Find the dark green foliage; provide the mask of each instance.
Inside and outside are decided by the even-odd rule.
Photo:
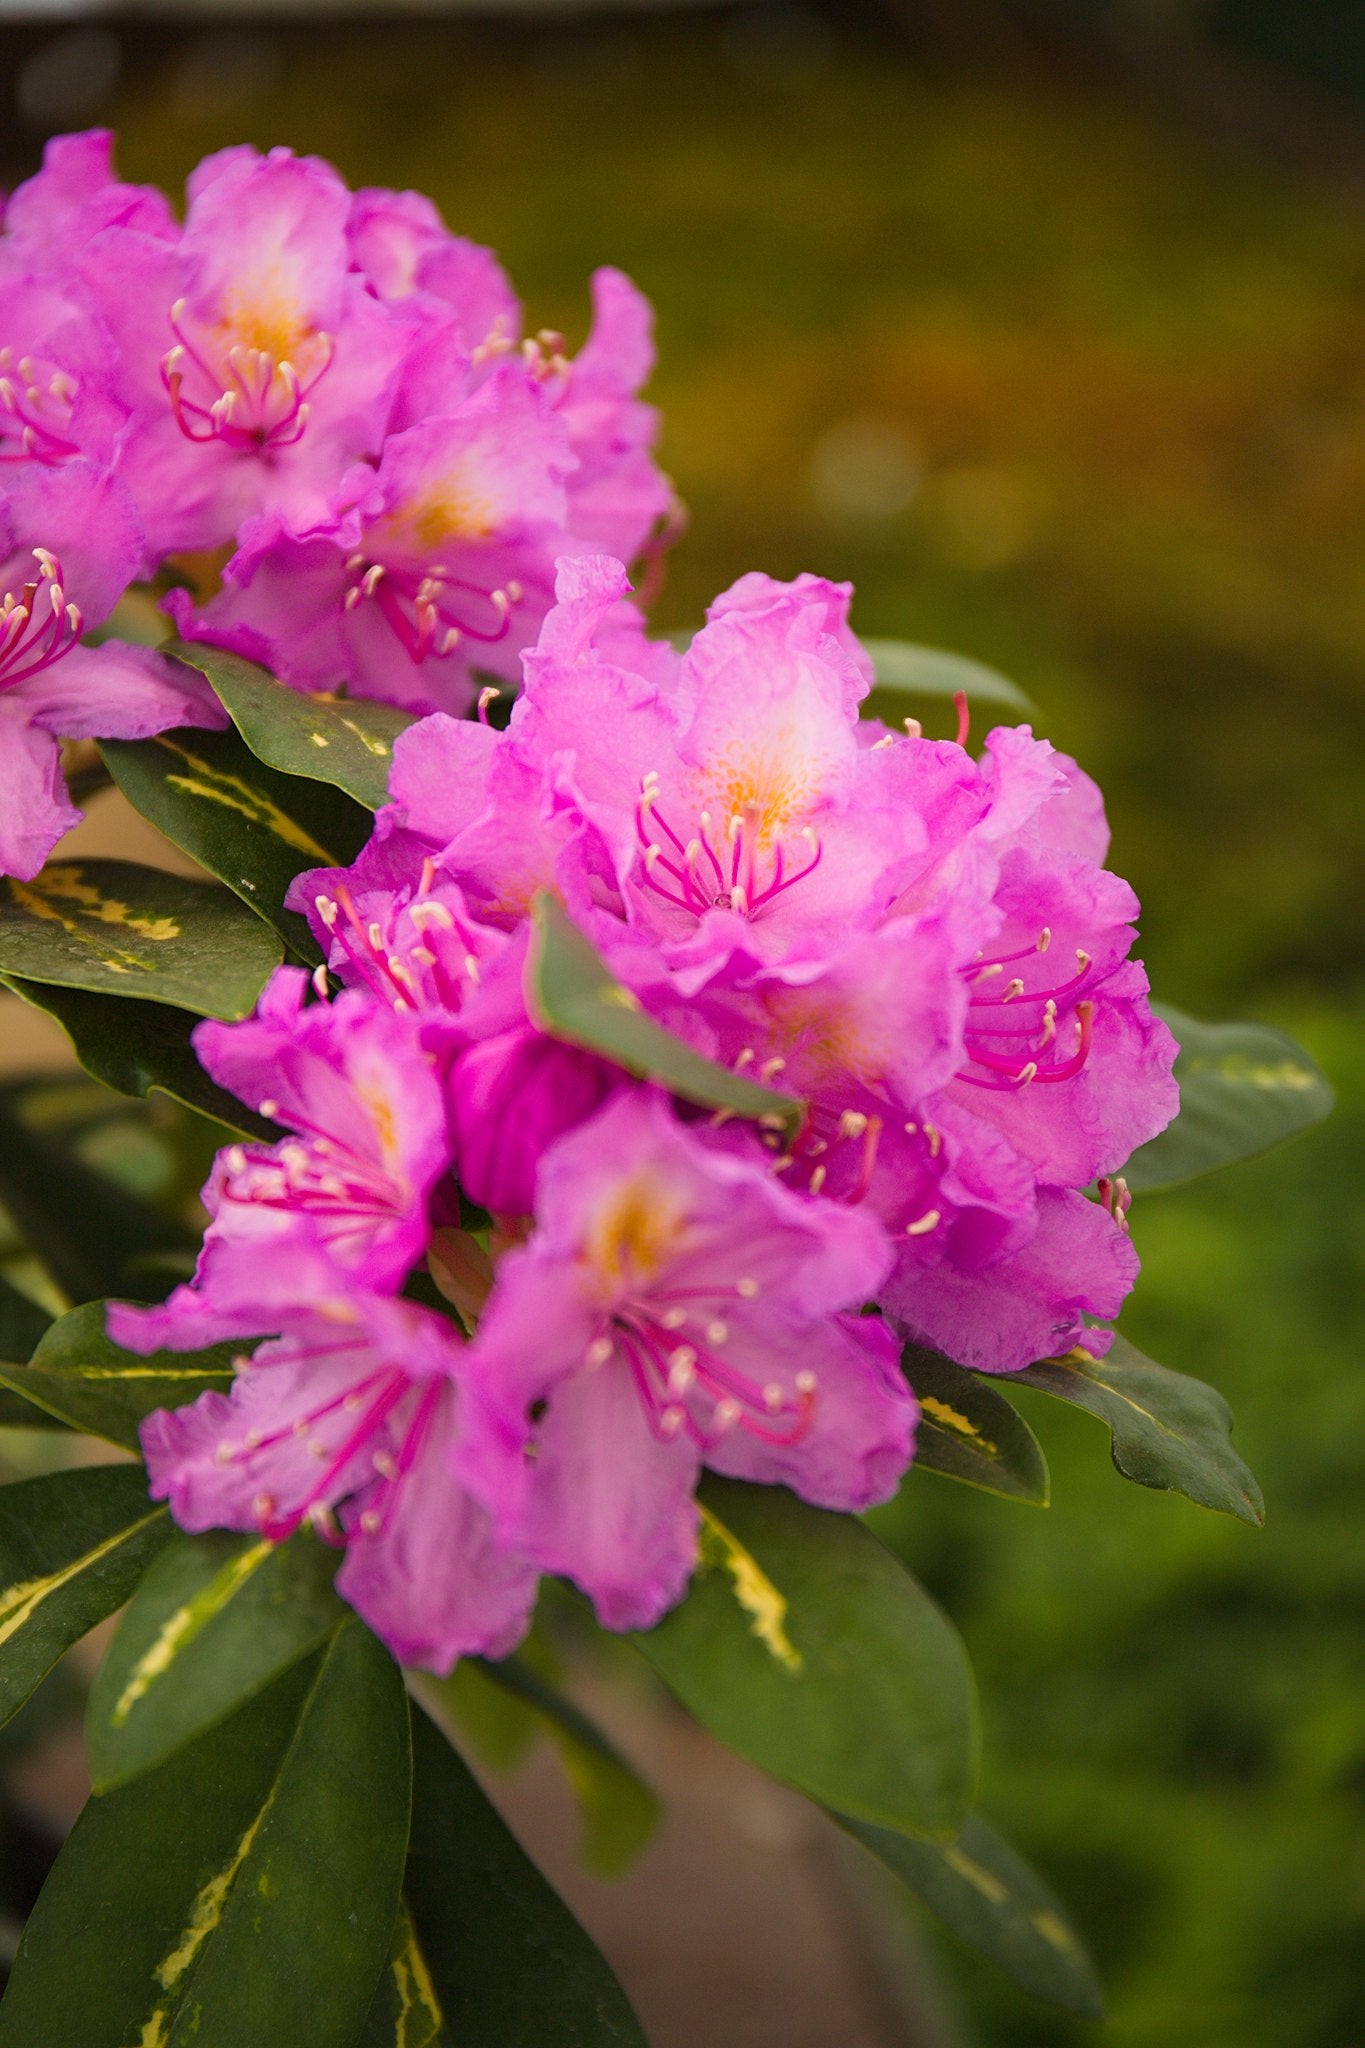
[[[702,1568],[685,1600],[651,1630],[631,1637],[658,1673],[702,1724],[756,1764],[822,1802],[881,1825],[947,1835],[957,1829],[971,1794],[975,1767],[975,1710],[969,1670],[956,1631],[908,1572],[857,1519],[812,1508],[781,1488],[746,1485],[708,1475],[702,1484]]]
[[[373,812],[386,800],[393,741],[412,721],[410,716],[377,701],[315,697],[291,690],[254,663],[208,644],[174,644],[168,651],[207,675],[249,749],[263,762],[282,773],[330,784]]]
[[[205,1736],[130,1784],[91,1799],[63,1850],[24,1935],[0,2013],[0,2048],[125,2048],[134,2041],[166,2048],[234,2048],[286,2041],[290,2048],[355,2048],[357,2026],[383,1970],[397,1908],[408,1826],[410,1761],[407,1705],[399,1672],[374,1638],[352,1621],[312,1660],[297,1667]]]
[[[0,1381],[69,1425],[131,1450],[138,1450],[138,1425],[153,1409],[183,1405],[209,1389],[226,1390],[232,1379],[232,1359],[241,1347],[227,1342],[200,1352],[161,1351],[145,1356],[125,1351],[110,1339],[105,1331],[106,1302],[92,1300],[62,1317],[46,1332],[27,1366],[0,1367]]]
[[[278,936],[226,889],[125,861],[52,861],[31,883],[0,879],[0,974],[164,1003],[202,1015],[233,1019],[247,1015],[282,952]]]
[[[129,801],[162,832],[273,926],[294,955],[311,966],[322,958],[304,917],[282,907],[290,885],[300,869],[348,865],[368,838],[372,823],[369,813],[340,790],[296,774],[282,775],[258,760],[234,729],[226,732],[177,731],[139,742],[103,742],[100,753]]]
[[[803,1110],[793,1099],[756,1084],[703,1056],[645,1015],[633,993],[623,988],[555,899],[543,892],[533,907],[535,931],[528,975],[528,993],[541,1027],[551,1034],[600,1054],[636,1074],[657,1079],[682,1099],[749,1118],[772,1118],[776,1129],[795,1132]]]
[[[452,2048],[467,2042],[490,2048],[645,2048],[645,2039],[621,1989],[598,1951],[512,1837],[462,1761],[431,1721],[413,1710],[414,1794],[411,1840],[403,1893],[409,1926],[400,1923],[395,1953],[358,2048]]]
[[[0,1487],[0,1722],[10,1718],[70,1645],[123,1604],[158,1551],[174,1533],[166,1510],[148,1500],[145,1475],[138,1467],[112,1466],[65,1471]]]
[[[966,1945],[988,1958],[1019,1986],[1039,1998],[1091,2019],[1103,2017],[1103,1996],[1091,1959],[1057,1897],[1015,1852],[979,1816],[969,1815],[955,1841],[939,1843],[873,1827],[835,1814],[841,1825],[909,1886]]]
[[[190,1039],[197,1020],[183,1010],[145,1001],[133,1006],[113,995],[5,976],[5,984],[30,1004],[52,1016],[64,1028],[84,1069],[103,1084],[129,1096],[144,1097],[154,1089],[243,1135],[271,1140],[278,1130],[212,1081],[197,1061]]]
[[[915,1468],[935,1471],[995,1493],[1041,1505],[1049,1501],[1049,1475],[1043,1452],[1030,1428],[995,1385],[972,1374],[939,1355],[912,1344],[905,1347],[901,1364],[920,1404],[915,1443]]]
[[[306,1528],[282,1545],[223,1532],[176,1537],[138,1588],[96,1679],[87,1716],[87,1751],[93,1784],[101,1792],[154,1766],[227,1716],[312,1649],[345,1618],[347,1611],[331,1587],[338,1555]]]
[[[1167,1129],[1138,1150],[1123,1171],[1134,1193],[1169,1187],[1262,1152],[1324,1120],[1335,1101],[1330,1084],[1308,1055],[1287,1034],[1260,1024],[1203,1024],[1168,1005],[1158,1007],[1181,1047],[1175,1070],[1180,1089],[1180,1114]]]
[[[30,1128],[14,1096],[0,1092],[0,1204],[58,1287],[72,1300],[83,1301],[136,1288],[169,1257],[182,1257],[187,1269],[196,1243],[186,1230],[81,1161],[54,1136]]]
[[[1105,1356],[1098,1360],[1079,1349],[1062,1358],[1043,1361],[1010,1376],[1011,1383],[1033,1387],[1094,1413],[1110,1427],[1114,1465],[1123,1475],[1151,1488],[1180,1491],[1193,1501],[1259,1526],[1265,1517],[1260,1487],[1230,1442],[1231,1412],[1222,1396],[1202,1382],[1153,1363],[1117,1334]]]

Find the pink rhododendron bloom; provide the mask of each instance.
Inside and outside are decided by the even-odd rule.
[[[548,603],[555,553],[563,546],[566,502],[563,480],[572,460],[562,428],[522,372],[509,364],[494,372],[452,416],[424,421],[388,438],[377,470],[352,469],[313,524],[300,530],[276,510],[247,525],[219,595],[199,612],[178,592],[170,605],[185,636],[208,638],[261,660],[296,688],[327,689],[353,684],[363,692],[420,711],[469,701],[469,663],[512,659]]]
[[[450,1322],[413,1304],[365,1295],[304,1264],[296,1299],[245,1295],[238,1308],[236,1335],[260,1334],[252,1312],[283,1333],[239,1360],[231,1394],[206,1393],[188,1407],[149,1415],[140,1430],[154,1498],[168,1500],[179,1526],[191,1531],[220,1527],[253,1530],[280,1541],[306,1521],[347,1549],[336,1587],[402,1661],[444,1672],[463,1654],[507,1655],[526,1630],[534,1598],[536,1574],[495,1540],[489,1516],[453,1476],[462,1427],[464,1347]],[[110,1325],[121,1341],[148,1348],[147,1329],[113,1310]]]
[[[471,1446],[468,1483],[484,1490],[508,1538],[544,1570],[569,1574],[591,1595],[608,1627],[647,1626],[680,1596],[695,1562],[697,1519],[692,1493],[702,1464],[738,1477],[785,1484],[819,1505],[853,1509],[889,1497],[910,1457],[915,1409],[897,1365],[897,1345],[881,1319],[857,1314],[885,1276],[890,1254],[884,1234],[869,1213],[792,1196],[775,1181],[758,1151],[744,1158],[713,1150],[675,1120],[661,1095],[638,1088],[616,1098],[545,1154],[539,1168],[535,1230],[526,1246],[505,1256],[469,1359],[497,1437]]]
[[[409,339],[406,324],[386,311],[352,271],[347,233],[351,197],[333,169],[317,159],[234,147],[205,160],[189,180],[185,229],[175,242],[121,224],[90,238],[82,268],[85,287],[117,344],[116,395],[132,414],[120,466],[138,501],[154,550],[212,548],[233,538],[245,518],[267,510],[300,522],[325,515],[346,466],[378,450],[387,424],[392,381]]]
[[[131,185],[118,180],[113,167],[113,135],[106,130],[53,137],[45,146],[41,171],[13,191],[0,212],[0,274],[12,262],[55,269],[81,253],[89,238],[107,228],[121,225],[158,239],[173,240],[179,230],[164,196],[153,187]]]
[[[270,1265],[287,1274],[298,1254],[320,1247],[365,1290],[396,1288],[425,1249],[429,1231],[429,1200],[450,1163],[441,1087],[419,1023],[347,991],[332,1002],[305,1003],[309,979],[300,968],[277,969],[251,1018],[239,1023],[204,1022],[194,1032],[195,1053],[219,1085],[293,1133],[275,1145],[237,1144],[220,1151],[203,1199],[211,1217],[194,1279],[161,1307],[125,1313],[154,1343],[181,1346],[215,1341],[204,1333],[222,1287]]]
[[[486,920],[516,929],[538,888],[556,891],[646,1008],[703,1052],[806,1101],[806,1124],[777,1169],[791,1186],[873,1208],[899,1243],[893,1299],[906,1328],[928,1331],[913,1309],[922,1275],[926,1296],[997,1265],[991,1296],[1007,1292],[1006,1267],[1061,1210],[1051,1196],[1111,1174],[1174,1114],[1173,1041],[1147,1008],[1145,976],[1129,959],[1136,903],[1128,886],[1099,867],[1108,840],[1098,790],[1074,765],[1024,728],[993,731],[978,762],[961,746],[859,725],[870,665],[847,629],[847,590],[808,577],[786,586],[749,576],[717,603],[685,656],[650,647],[627,603],[620,566],[601,559],[562,564],[558,602],[526,664],[526,687],[505,733],[433,718],[402,735],[375,841],[399,861],[434,860]],[[1012,1268],[1031,1307],[1003,1320],[993,1349],[978,1328],[958,1342],[940,1317],[932,1339],[950,1352],[1006,1370],[1085,1334],[1082,1314],[1112,1314],[1136,1267],[1117,1208],[1076,1225],[1076,1271],[1065,1264],[1066,1231],[1051,1226],[1031,1266]]]
[[[0,872],[30,879],[80,814],[68,799],[60,765],[59,738],[142,738],[176,725],[223,725],[227,720],[200,677],[150,650],[109,640],[97,648],[80,645],[82,632],[106,619],[144,558],[144,536],[132,500],[118,479],[76,462],[57,468],[37,464],[0,469]]]

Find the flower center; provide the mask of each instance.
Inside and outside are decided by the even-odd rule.
[[[700,812],[693,835],[684,840],[660,808],[657,772],[652,771],[644,777],[635,810],[636,833],[642,849],[646,886],[669,904],[698,916],[713,908],[728,909],[752,918],[810,875],[820,864],[822,846],[810,826],[799,829],[800,851],[794,854],[788,841],[768,833],[756,805],[732,812],[721,831],[709,811]]]
[[[309,396],[331,365],[336,347],[332,336],[324,331],[298,331],[288,344],[258,345],[264,337],[242,338],[249,330],[230,325],[214,328],[188,319],[182,299],[171,308],[170,322],[177,343],[162,359],[161,374],[178,427],[188,439],[202,444],[217,440],[235,451],[260,453],[297,444],[306,430],[310,413]]]
[[[609,1329],[587,1348],[587,1368],[598,1369],[613,1357],[622,1360],[630,1370],[647,1424],[658,1441],[668,1442],[684,1434],[704,1454],[737,1426],[763,1443],[793,1445],[809,1432],[818,1400],[818,1382],[813,1372],[797,1371],[789,1388],[776,1380],[759,1383],[726,1356],[733,1302],[717,1288],[662,1288],[618,1306]],[[732,1291],[734,1301],[747,1302],[759,1292],[756,1281],[740,1278]]]
[[[383,920],[364,918],[346,883],[338,885],[335,896],[320,894],[314,899],[318,915],[359,982],[395,1011],[456,1010],[480,979],[479,940],[474,930],[445,902],[428,894],[434,878],[434,864],[427,860],[416,896],[407,905],[390,905]],[[398,931],[405,911],[409,933]]]
[[[349,558],[343,608],[348,614],[366,600],[373,602],[415,665],[452,655],[465,638],[488,645],[504,639],[510,629],[511,614],[525,592],[515,580],[497,588],[456,575],[447,565],[435,563],[416,570],[372,559],[362,551]]]
[[[80,453],[78,446],[70,437],[71,414],[78,389],[77,381],[67,373],[27,355],[16,359],[11,347],[0,347],[0,462],[33,460],[53,467]]]
[[[0,689],[16,686],[61,659],[79,640],[85,623],[78,608],[66,600],[60,561],[43,549],[32,550],[40,574],[37,579],[24,585],[19,593],[7,592],[0,600]]]
[[[1066,981],[1048,988],[1029,990],[1021,974],[1010,977],[998,994],[972,993],[964,1039],[969,1065],[986,1070],[982,1074],[963,1069],[959,1078],[986,1090],[1014,1092],[1035,1083],[1059,1083],[1077,1076],[1088,1060],[1092,1039],[1094,1002],[1077,999],[1088,978],[1091,962],[1089,953],[1076,949],[1077,972]],[[979,960],[966,971],[975,989],[996,982],[1008,967],[1046,951],[1052,934],[1045,926],[1032,946],[990,959]],[[1075,1029],[1074,1049],[1066,1053],[1058,1006],[1068,1010]],[[1006,1006],[1015,1006],[1026,1019],[1017,1025],[1004,1022]]]

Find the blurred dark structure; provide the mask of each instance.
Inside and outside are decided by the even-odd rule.
[[[1092,1423],[1034,1403],[1055,1473],[1048,1515],[915,1476],[885,1526],[962,1621],[981,1680],[987,1728],[984,1804],[1077,1905],[1113,1989],[1103,2034],[1038,2009],[944,1948],[963,2020],[919,2020],[922,2039],[1025,2048],[1351,2048],[1365,2041],[1365,1535],[1361,1505],[1365,899],[1360,848],[1365,737],[1365,7],[1340,0],[880,0],[829,8],[793,5],[338,13],[105,12],[0,25],[0,186],[31,170],[47,132],[106,121],[121,129],[124,173],[176,185],[202,152],[244,139],[328,154],[349,179],[429,190],[458,229],[499,247],[533,316],[581,336],[593,263],[629,268],[658,304],[664,453],[694,513],[655,614],[662,627],[694,623],[711,593],[749,567],[851,576],[862,629],[952,645],[1016,674],[1042,707],[1041,727],[1100,777],[1109,795],[1117,865],[1144,898],[1144,951],[1158,989],[1197,1014],[1255,1014],[1297,1032],[1340,1086],[1338,1119],[1295,1148],[1134,1212],[1145,1269],[1126,1327],[1150,1353],[1222,1386],[1271,1508],[1262,1536],[1119,1482]],[[740,1986],[695,2032],[722,2048],[789,2039],[743,1999],[743,1943],[720,1959],[673,1954],[668,1925],[586,1886],[592,1924],[687,2029],[697,1982]],[[810,2048],[852,2048],[836,2014]],[[721,1840],[695,1882],[724,1889]],[[540,1780],[515,1809],[535,1832]],[[749,1942],[762,1940],[764,1898],[752,1897]]]

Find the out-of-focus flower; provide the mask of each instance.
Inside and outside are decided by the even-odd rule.
[[[141,738],[176,725],[224,725],[227,720],[205,684],[193,672],[145,648],[109,641],[95,648],[80,645],[82,633],[105,620],[144,558],[144,536],[131,498],[119,480],[80,461],[61,466],[0,467],[0,872],[27,879],[36,874],[58,840],[81,816],[68,799],[60,762],[59,738]]]

